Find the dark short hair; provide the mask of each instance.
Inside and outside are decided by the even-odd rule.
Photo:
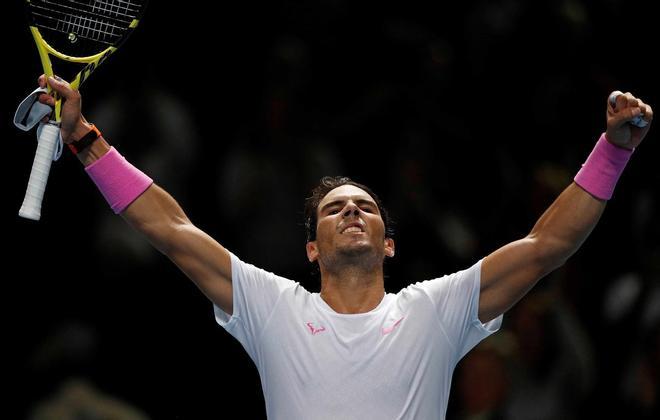
[[[333,177],[329,176],[324,176],[316,187],[311,192],[311,196],[305,199],[304,213],[307,243],[316,239],[317,217],[317,213],[318,207],[323,198],[332,190],[343,185],[351,185],[359,188],[365,191],[373,198],[377,205],[384,224],[386,238],[393,238],[394,234],[392,223],[387,211],[379,198],[371,189],[364,185],[354,181],[347,177],[337,176]]]

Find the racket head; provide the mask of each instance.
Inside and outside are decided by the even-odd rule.
[[[143,16],[148,2],[147,0],[25,0],[25,9],[30,28],[38,48],[45,74],[49,76],[54,74],[49,56],[53,56],[59,58],[57,73],[70,82],[71,86],[77,90],[95,69],[123,44],[136,27]]]
[[[43,39],[56,51],[65,56],[82,58],[99,54],[111,46],[117,48],[125,41],[142,17],[146,8],[147,0],[26,0],[25,4],[30,26],[37,28]]]

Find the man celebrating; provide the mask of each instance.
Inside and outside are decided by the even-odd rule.
[[[384,292],[383,259],[396,255],[387,213],[376,194],[365,186],[346,178],[323,178],[306,203],[307,258],[318,266],[321,278],[321,293],[309,293],[300,284],[247,264],[196,227],[173,198],[122,157],[81,115],[80,95],[63,80],[41,76],[39,86],[48,84],[66,100],[62,113],[61,136],[75,153],[114,211],[172,260],[214,304],[216,321],[242,344],[259,370],[269,419],[440,419],[445,417],[452,375],[457,362],[480,341],[499,328],[503,314],[524,296],[540,279],[563,264],[576,251],[596,225],[631,154],[647,134],[653,117],[651,107],[629,93],[613,92],[607,104],[607,128],[576,178],[544,213],[527,236],[502,247],[461,272],[413,284],[392,295]],[[53,98],[43,93],[40,102],[53,104]]]

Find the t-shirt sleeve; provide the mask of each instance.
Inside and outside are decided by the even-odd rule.
[[[294,287],[297,283],[244,262],[230,251],[231,261],[232,283],[232,300],[233,312],[231,316],[217,306],[213,305],[216,322],[240,342],[255,362],[257,341],[275,306],[283,291],[290,287]]]
[[[435,307],[441,326],[451,342],[455,344],[456,358],[456,363],[469,351],[482,340],[499,329],[503,318],[503,314],[486,323],[482,323],[478,317],[481,274],[481,259],[470,268],[439,278],[423,282],[419,284],[432,301]]]

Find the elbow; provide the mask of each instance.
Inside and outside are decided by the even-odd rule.
[[[187,218],[172,218],[174,219],[163,220],[158,222],[148,223],[143,223],[136,227],[139,231],[143,233],[155,248],[160,252],[168,256],[172,254],[175,250],[182,232],[186,231],[191,223]]]
[[[534,253],[537,264],[545,274],[549,273],[563,266],[574,252],[569,246],[561,241],[550,238],[535,237],[530,235],[529,239],[534,243],[535,252]]]

